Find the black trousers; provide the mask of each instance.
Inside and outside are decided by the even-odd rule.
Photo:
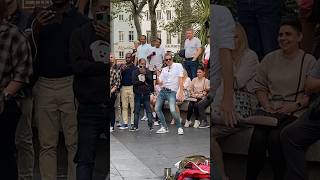
[[[78,147],[75,159],[75,163],[77,163],[76,173],[77,177],[77,180],[92,180],[96,154],[96,149],[97,141],[101,133],[105,132],[105,129],[109,128],[110,119],[109,115],[112,110],[113,106],[106,107],[103,105],[91,105],[79,104],[77,115],[78,123]],[[110,138],[109,133],[106,133],[107,139],[106,141],[107,145],[107,150],[106,148],[107,155],[105,160],[109,175],[110,164],[109,166],[110,159],[109,161],[110,147]]]
[[[320,120],[319,116],[314,116],[310,118],[308,113],[306,113],[294,123],[284,129],[281,134],[281,138],[283,150],[286,159],[287,171],[285,179],[288,180],[307,180],[308,178],[307,167],[305,158],[305,154],[309,146],[315,142],[320,139]]]
[[[206,111],[205,113],[207,107],[212,103],[212,99],[211,99],[208,97],[205,98],[201,100],[202,101],[197,102],[197,104],[199,115],[199,119],[200,121],[204,120],[207,121],[207,117],[205,116],[207,116]]]
[[[21,110],[18,106],[17,102],[13,99],[4,102],[4,109],[0,116],[1,128],[0,132],[1,142],[3,142],[2,147],[1,160],[3,165],[3,172],[1,175],[1,179],[13,180],[17,180],[18,178],[17,164],[16,162],[15,153],[16,149],[15,144],[15,135],[16,129],[19,119],[21,115]]]
[[[258,125],[256,126],[252,135],[248,154],[247,171],[246,180],[257,180],[260,172],[263,168],[265,164],[266,158],[267,160],[266,152],[268,152],[268,156],[270,157],[272,168],[274,175],[274,180],[283,180],[286,171],[286,167],[284,155],[282,149],[282,145],[280,139],[280,134],[282,130],[288,125],[293,122],[297,118],[293,117],[292,118],[280,121],[279,125],[275,127],[267,126],[262,126]]]

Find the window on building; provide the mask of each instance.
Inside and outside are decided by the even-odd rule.
[[[146,18],[149,22],[150,19],[150,16],[149,11],[146,11]]]
[[[124,59],[124,52],[123,51],[119,51],[119,59]]]
[[[134,40],[134,31],[129,31],[129,42],[133,42]]]
[[[157,37],[160,38],[161,38],[161,31],[157,31]]]
[[[120,14],[119,17],[119,21],[123,21],[124,16],[122,15],[124,14]]]
[[[119,31],[119,42],[123,42],[124,40],[124,32],[123,31]]]
[[[172,44],[171,37],[171,33],[167,32],[167,36],[166,39],[167,37],[166,42],[168,44]]]
[[[157,20],[161,20],[162,18],[161,10],[157,10],[156,13],[156,18]]]
[[[181,42],[181,33],[178,33],[177,38],[177,44],[180,44]]]
[[[150,44],[151,42],[151,31],[146,31],[147,37],[147,43]]]
[[[167,20],[171,20],[172,18],[171,14],[171,10],[167,10],[166,12]]]

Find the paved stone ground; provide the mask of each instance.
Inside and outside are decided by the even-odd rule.
[[[118,143],[122,144],[134,156],[141,162],[147,167],[159,178],[163,177],[164,172],[164,168],[172,168],[172,173],[175,173],[177,169],[174,166],[175,163],[181,160],[186,156],[195,154],[199,154],[209,156],[210,149],[209,140],[209,129],[204,129],[184,128],[185,134],[183,135],[178,135],[175,125],[169,125],[169,133],[165,134],[156,134],[155,131],[159,128],[156,126],[154,131],[150,133],[147,126],[147,122],[143,121],[141,124],[140,131],[136,132],[130,132],[127,130],[121,130],[117,129],[112,134],[117,141],[116,146],[118,148]],[[114,142],[111,137],[111,162],[115,163],[114,159],[119,161],[122,156],[126,156],[112,147]],[[135,164],[131,164],[126,161],[122,161],[130,168],[135,169]],[[138,170],[139,174],[143,175],[142,171]],[[145,172],[148,174],[149,170]]]

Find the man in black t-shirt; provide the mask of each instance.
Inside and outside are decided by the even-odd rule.
[[[72,67],[74,74],[74,79],[73,88],[75,96],[79,103],[79,106],[77,111],[78,137],[78,149],[74,161],[77,165],[76,172],[77,180],[92,180],[93,176],[93,172],[96,154],[96,145],[100,134],[106,131],[111,120],[110,114],[112,113],[114,108],[110,96],[110,68],[111,64],[109,59],[110,55],[110,45],[108,41],[109,33],[109,27],[105,24],[108,22],[98,22],[95,15],[99,11],[103,14],[107,14],[106,10],[109,2],[105,0],[92,0],[92,12],[94,20],[87,23],[73,32],[70,43],[70,54]],[[107,167],[103,168],[109,172],[109,133],[106,133],[107,143],[107,151],[105,159]]]

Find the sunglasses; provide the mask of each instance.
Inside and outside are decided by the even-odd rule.
[[[164,60],[166,61],[171,61],[173,59],[171,58],[167,59]]]

